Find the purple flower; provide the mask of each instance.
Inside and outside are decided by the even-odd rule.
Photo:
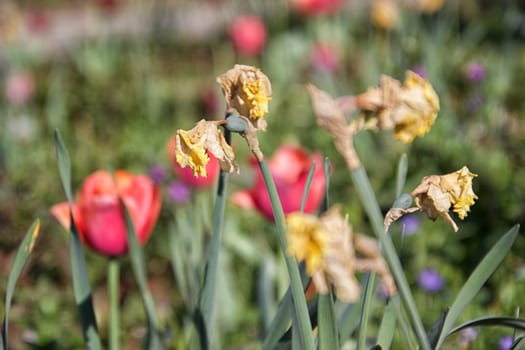
[[[480,63],[475,61],[471,61],[466,67],[465,73],[467,78],[472,82],[475,83],[479,83],[483,81],[485,76],[485,70],[484,66]]]
[[[153,165],[149,170],[149,175],[152,180],[157,184],[159,184],[163,182],[166,178],[166,170],[163,166],[159,165]]]
[[[478,330],[474,328],[470,327],[469,328],[463,329],[460,333],[459,337],[459,341],[458,341],[461,348],[468,348],[468,344],[476,339],[478,334]]]
[[[467,109],[469,113],[476,113],[482,105],[484,101],[484,97],[483,94],[476,94],[469,98],[468,102],[467,103]]]
[[[422,78],[425,79],[427,78],[427,74],[425,68],[421,65],[417,65],[409,69],[418,75]]]
[[[507,350],[511,349],[514,340],[512,336],[505,336],[501,338],[499,342],[499,346],[498,349],[501,350]]]
[[[168,187],[168,193],[170,197],[174,202],[179,203],[184,203],[188,202],[190,195],[190,190],[187,185],[182,182],[178,181],[173,181]]]
[[[403,234],[407,236],[415,234],[419,229],[420,227],[420,222],[419,218],[415,215],[411,214],[403,216],[400,220],[401,225],[402,223],[403,230]]]
[[[422,270],[417,279],[417,281],[420,287],[427,292],[432,293],[437,293],[443,288],[444,284],[444,280],[442,276],[435,269],[431,268],[427,268]]]

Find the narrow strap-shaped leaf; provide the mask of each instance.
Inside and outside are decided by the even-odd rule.
[[[525,336],[520,336],[522,337],[517,338],[512,345],[510,349],[511,350],[518,350],[525,349]]]
[[[516,225],[507,232],[492,248],[478,265],[467,280],[457,296],[448,313],[435,348],[440,348],[452,328],[454,324],[459,318],[465,308],[471,301],[500,264],[507,254],[515,241],[519,232],[519,225]]]
[[[83,249],[73,215],[72,208],[71,174],[69,153],[63,143],[59,132],[57,129],[54,135],[57,160],[61,180],[70,208],[70,239],[69,239],[75,301],[79,310],[81,326],[85,343],[87,349],[101,349],[102,347],[96,324],[96,319],[92,302],[92,295],[90,283],[88,277],[87,266]]]
[[[357,349],[362,350],[366,348],[366,344],[368,324],[370,313],[371,313],[372,301],[374,298],[375,291],[376,275],[373,271],[367,274],[364,292],[363,305],[362,311],[360,317],[358,332],[357,343]]]
[[[396,198],[397,198],[403,193],[403,189],[406,181],[408,162],[406,153],[403,153],[399,161],[397,170],[396,183]]]
[[[266,161],[259,161],[259,165],[267,190],[271,203],[278,237],[282,253],[284,256],[289,276],[292,293],[294,312],[296,313],[298,330],[302,349],[313,349],[314,345],[309,314],[303,289],[303,285],[297,263],[293,257],[287,255],[287,245],[285,235],[286,234],[284,213],[282,207],[275,185]]]
[[[271,323],[263,343],[262,348],[264,350],[269,350],[274,349],[279,340],[289,327],[291,318],[292,300],[291,288],[289,287],[282,299],[275,316]]]
[[[1,338],[2,348],[7,349],[8,337],[8,324],[10,308],[16,284],[29,257],[33,250],[35,242],[38,236],[40,227],[40,220],[36,219],[26,233],[18,248],[9,273],[6,291],[5,308],[5,312],[2,325]]]
[[[135,277],[138,286],[145,306],[147,318],[148,331],[146,337],[145,349],[150,350],[164,349],[164,348],[157,330],[155,306],[153,298],[148,288],[147,281],[147,277],[145,263],[142,248],[141,248],[137,239],[135,228],[128,210],[122,200],[120,200],[123,211],[125,215],[127,231],[127,239],[130,258],[132,267]]]
[[[509,317],[481,317],[464,323],[460,325],[449,331],[448,335],[451,335],[460,331],[466,328],[480,326],[488,326],[509,327],[518,330],[525,331],[525,320],[517,318]]]
[[[301,201],[300,210],[300,212],[304,212],[304,208],[305,208],[309,193],[316,167],[315,162],[312,162],[306,182]]]
[[[430,346],[428,338],[420,316],[416,307],[415,302],[410,289],[400,261],[390,236],[385,233],[383,225],[383,216],[365,170],[362,166],[351,171],[352,178],[359,196],[372,225],[373,230],[381,245],[383,255],[393,276],[414,332],[415,333],[422,350],[430,350]]]
[[[392,341],[395,331],[397,320],[397,313],[393,302],[393,298],[399,298],[399,296],[395,294],[388,302],[384,309],[383,314],[378,333],[377,340],[377,344],[382,348],[386,349],[390,349]]]
[[[318,308],[319,342],[319,350],[340,350],[338,329],[337,324],[334,307],[333,293],[319,295]]]

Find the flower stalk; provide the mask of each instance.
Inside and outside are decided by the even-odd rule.
[[[120,261],[116,258],[110,258],[108,265],[108,284],[109,306],[109,350],[116,350],[120,349],[119,339],[120,337],[120,320],[119,293],[120,271]]]

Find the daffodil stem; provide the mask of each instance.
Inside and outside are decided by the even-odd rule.
[[[118,350],[120,346],[119,342],[120,330],[119,292],[120,272],[120,261],[116,258],[110,258],[108,265],[108,283],[109,305],[109,350]]]
[[[417,309],[407,281],[400,262],[391,239],[384,230],[383,221],[383,217],[365,170],[362,166],[351,171],[352,178],[357,190],[359,196],[363,204],[372,225],[373,230],[379,241],[386,261],[394,278],[414,332],[422,350],[429,350],[431,349],[427,335]]]
[[[211,240],[208,247],[207,255],[208,259],[205,266],[204,279],[199,298],[199,304],[197,312],[200,313],[199,318],[203,318],[206,335],[201,334],[201,343],[205,339],[209,342],[211,333],[213,329],[214,307],[219,255],[222,237],[224,220],[227,186],[228,172],[221,170],[219,176],[213,214]],[[229,145],[231,141],[231,134],[228,129],[224,129],[225,139]]]
[[[272,177],[266,161],[263,160],[258,162],[270,199],[273,211],[276,228],[278,237],[289,275],[294,309],[293,309],[297,322],[293,325],[298,327],[297,332],[299,336],[300,349],[315,349],[313,339],[310,319],[304,293],[303,286],[298,266],[294,258],[286,254],[287,249],[287,245],[285,237],[285,221],[283,209]]]

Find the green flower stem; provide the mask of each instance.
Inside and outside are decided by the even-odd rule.
[[[227,185],[228,173],[221,169],[217,188],[217,195],[215,200],[212,223],[212,234],[207,253],[208,259],[205,268],[203,285],[201,289],[201,293],[199,297],[199,311],[203,320],[206,331],[206,338],[202,338],[202,333],[200,338],[209,340],[209,336],[212,328],[214,311],[214,307],[219,254],[222,237],[227,190]],[[224,129],[225,137],[229,145],[231,138],[231,134],[228,129]]]
[[[300,274],[298,266],[294,258],[286,254],[287,246],[285,236],[285,221],[284,214],[281,203],[279,199],[275,185],[266,161],[263,160],[258,162],[261,171],[264,179],[271,203],[278,236],[282,252],[284,256],[290,279],[295,316],[297,320],[298,332],[300,339],[301,349],[314,349],[314,344],[312,335],[311,324]]]
[[[384,230],[383,223],[383,217],[365,170],[363,166],[351,171],[352,179],[371,222],[373,230],[381,245],[385,259],[395,280],[400,295],[410,320],[411,324],[422,350],[430,350],[430,344],[422,322],[417,310],[415,303],[394,246],[390,237]]]
[[[108,283],[109,305],[109,350],[117,350],[120,348],[119,341],[120,330],[119,305],[119,293],[120,271],[120,261],[116,258],[109,259],[108,270]]]

